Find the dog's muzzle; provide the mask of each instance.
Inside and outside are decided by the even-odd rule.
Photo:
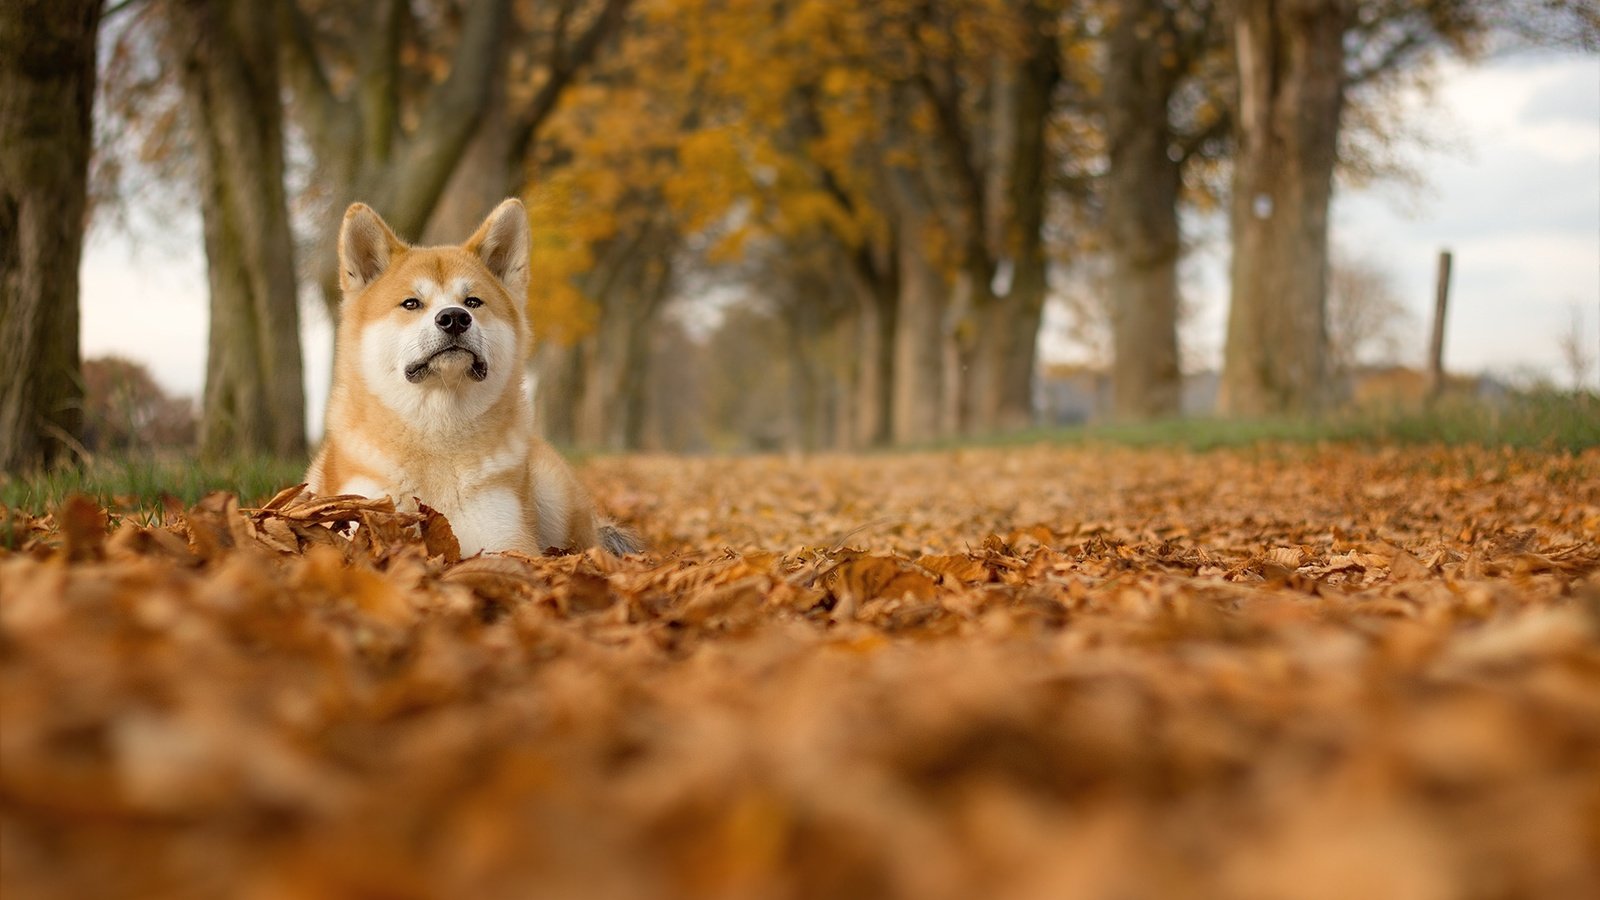
[[[488,377],[488,369],[487,362],[477,350],[459,341],[451,341],[438,348],[422,359],[405,366],[404,373],[407,381],[414,384],[422,382],[432,373],[435,361],[446,354],[459,352],[469,354],[473,362],[466,372],[473,381],[482,382]]]

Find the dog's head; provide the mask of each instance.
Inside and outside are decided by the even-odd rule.
[[[368,390],[402,415],[420,415],[438,406],[458,414],[477,415],[515,382],[527,352],[528,330],[524,313],[529,270],[529,229],[526,213],[520,201],[511,198],[501,203],[468,240],[460,246],[419,248],[404,244],[372,208],[357,202],[346,211],[339,239],[340,281],[343,294],[341,366],[357,366]]]

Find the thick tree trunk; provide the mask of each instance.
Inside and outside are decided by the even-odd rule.
[[[995,415],[995,426],[1002,431],[1014,431],[1033,426],[1036,421],[1034,398],[1037,364],[1037,347],[1046,292],[1045,268],[1041,259],[1036,267],[1020,266],[1010,295],[1004,323],[1006,346],[999,365],[1000,392]]]
[[[863,436],[865,446],[886,447],[892,443],[892,412],[896,388],[895,383],[896,359],[895,336],[898,330],[900,292],[897,284],[891,279],[875,284],[872,296],[877,312],[876,324],[876,342],[873,359],[876,381],[873,386],[876,399],[876,407],[868,429]]]
[[[851,330],[850,341],[853,357],[848,375],[850,403],[844,405],[845,420],[835,430],[851,447],[873,445],[876,431],[883,418],[882,399],[880,389],[882,381],[879,365],[884,341],[877,307],[868,301],[859,303],[846,317],[845,326]]]
[[[898,313],[894,337],[892,424],[892,440],[898,444],[925,442],[943,436],[942,420],[945,380],[943,350],[945,341],[944,326],[947,284],[928,256],[920,233],[922,220],[912,220],[897,250],[899,273]]]
[[[507,114],[506,90],[509,73],[503,72],[491,80],[486,112],[466,147],[421,234],[422,242],[432,244],[458,243],[471,234],[486,213],[505,197],[521,195],[523,186],[523,155],[528,148],[513,148],[513,125]]]
[[[1124,5],[1110,35],[1104,106],[1110,161],[1105,193],[1105,215],[1111,267],[1110,285],[1114,358],[1111,373],[1114,415],[1122,419],[1147,419],[1179,414],[1181,404],[1181,376],[1177,336],[1180,164],[1168,155],[1173,142],[1168,107],[1175,84],[1172,51],[1157,38],[1170,33],[1172,12],[1158,0],[1138,0]]]
[[[585,388],[581,398],[576,425],[575,445],[592,450],[614,450],[616,430],[620,417],[615,400],[621,371],[621,363],[616,352],[619,342],[614,334],[595,334],[583,342],[585,369],[583,380]]]
[[[1031,52],[1018,66],[1014,101],[1007,202],[1010,218],[1001,238],[1014,267],[1005,303],[1009,307],[1004,351],[1000,361],[994,425],[1003,430],[1014,430],[1034,425],[1034,390],[1038,338],[1048,286],[1044,231],[1049,191],[1049,145],[1047,132],[1055,88],[1060,79],[1056,35],[1050,14],[1043,7],[1029,7],[1035,27],[1030,30]]]
[[[564,33],[543,68],[545,78],[531,97],[517,109],[508,108],[506,88],[513,77],[508,61],[509,48],[532,40],[518,25],[511,0],[479,0],[465,5],[460,38],[452,57],[449,76],[418,105],[416,126],[403,134],[399,128],[401,55],[405,50],[392,27],[404,12],[405,0],[388,0],[375,8],[356,90],[340,96],[318,57],[309,22],[295,0],[277,0],[292,31],[284,45],[302,124],[329,176],[334,224],[349,200],[369,202],[405,238],[454,243],[464,237],[497,201],[522,191],[522,165],[540,129],[556,109],[563,93],[592,65],[606,40],[620,28],[632,0],[606,0],[580,33]],[[336,313],[339,300],[336,259],[330,252],[314,261],[329,310]]]
[[[1243,416],[1315,412],[1326,402],[1326,289],[1328,265],[1328,218],[1345,84],[1343,39],[1350,14],[1345,0],[1243,0],[1236,14],[1235,38],[1239,83],[1239,146],[1234,166],[1232,207],[1232,295],[1219,406],[1224,414]]]
[[[176,0],[170,6],[172,37],[182,55],[184,88],[201,163],[200,193],[210,289],[209,346],[201,425],[202,451],[209,455],[264,452],[291,457],[305,454],[304,405],[296,277],[283,181],[283,149],[275,13],[269,4],[230,0]]]
[[[973,314],[973,299],[964,279],[958,279],[946,288],[946,301],[939,325],[938,371],[939,383],[938,437],[954,437],[965,433],[971,420],[971,374],[978,347],[978,324]]]
[[[900,299],[892,264],[882,265],[868,258],[869,250],[861,250],[842,279],[841,290],[854,295],[856,311],[853,320],[855,327],[854,401],[844,407],[852,416],[848,429],[840,429],[855,447],[879,447],[888,445],[893,439],[892,418],[895,399],[895,342]]]
[[[556,347],[540,352],[553,359],[569,354],[574,357],[575,377],[558,377],[547,384],[541,378],[539,406],[542,415],[571,417],[570,442],[586,447],[619,450],[638,448],[642,443],[651,355],[649,349],[655,323],[671,289],[673,248],[670,235],[659,223],[646,222],[605,246],[594,269],[583,280],[583,291],[599,305],[598,327],[568,351]],[[565,423],[553,419],[545,425],[553,435],[562,433]],[[568,390],[568,397],[552,396],[550,392]]]
[[[644,320],[635,323],[628,335],[621,379],[620,413],[622,420],[618,433],[619,449],[633,451],[644,449],[646,442],[649,402],[650,369],[653,359],[651,351],[653,312]]]
[[[84,231],[100,0],[15,0],[0,11],[0,227],[0,346],[4,347],[5,363],[0,368],[0,469],[11,472],[51,465],[78,445],[83,419],[79,345],[79,265]]]
[[[572,446],[576,440],[577,409],[582,392],[583,372],[581,348],[546,340],[537,346],[532,365],[536,373],[535,403],[536,423],[542,437],[560,446]]]
[[[404,10],[403,0],[392,0],[376,7],[354,91],[338,94],[318,55],[309,22],[295,0],[278,0],[279,11],[289,30],[282,48],[296,101],[293,107],[320,163],[323,180],[332,198],[326,232],[330,236],[313,262],[313,276],[321,286],[327,308],[336,322],[340,299],[335,242],[331,238],[347,203],[358,199],[374,207],[403,239],[420,238],[490,106],[493,85],[504,78],[511,0],[479,0],[466,6],[460,37],[451,60],[449,75],[418,104],[416,127],[405,133],[400,130],[400,46],[395,29]],[[237,1],[244,6],[272,6],[268,3]]]
[[[650,341],[658,315],[670,290],[671,272],[669,259],[653,255],[642,262],[637,278],[633,283],[621,285],[619,293],[607,303],[601,327],[608,339],[597,349],[608,370],[607,388],[599,401],[604,419],[604,445],[613,450],[636,450],[642,448],[646,413],[647,391],[651,365]]]
[[[969,252],[965,274],[971,293],[973,322],[978,330],[968,375],[967,433],[1015,430],[1032,424],[1037,337],[1047,288],[1047,266],[1042,238],[1047,199],[1048,147],[1047,128],[1054,89],[1059,79],[1055,34],[1051,18],[1042,7],[1030,5],[1026,14],[1035,25],[1026,32],[1032,45],[1008,78],[998,81],[1002,100],[996,107],[1004,125],[995,129],[1007,145],[999,148],[994,165],[1003,165],[1005,192],[987,196],[1004,204],[999,210],[985,209],[994,250],[987,258]],[[997,273],[1008,283],[996,285]]]

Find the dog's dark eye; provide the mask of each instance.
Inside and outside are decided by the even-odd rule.
[[[470,296],[464,299],[464,305],[469,308],[477,308],[483,306],[483,301],[479,298]]]
[[[421,308],[422,304],[419,299],[414,297],[405,299],[400,306],[408,310],[416,310]]]

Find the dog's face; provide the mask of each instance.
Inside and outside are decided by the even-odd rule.
[[[346,214],[340,237],[341,286],[344,292],[340,366],[357,366],[363,383],[376,397],[407,420],[422,424],[478,416],[515,381],[527,353],[528,331],[523,311],[528,275],[528,231],[526,214],[519,202],[510,199],[497,208],[471,238],[459,247],[413,248],[403,244],[369,206],[354,204]]]

